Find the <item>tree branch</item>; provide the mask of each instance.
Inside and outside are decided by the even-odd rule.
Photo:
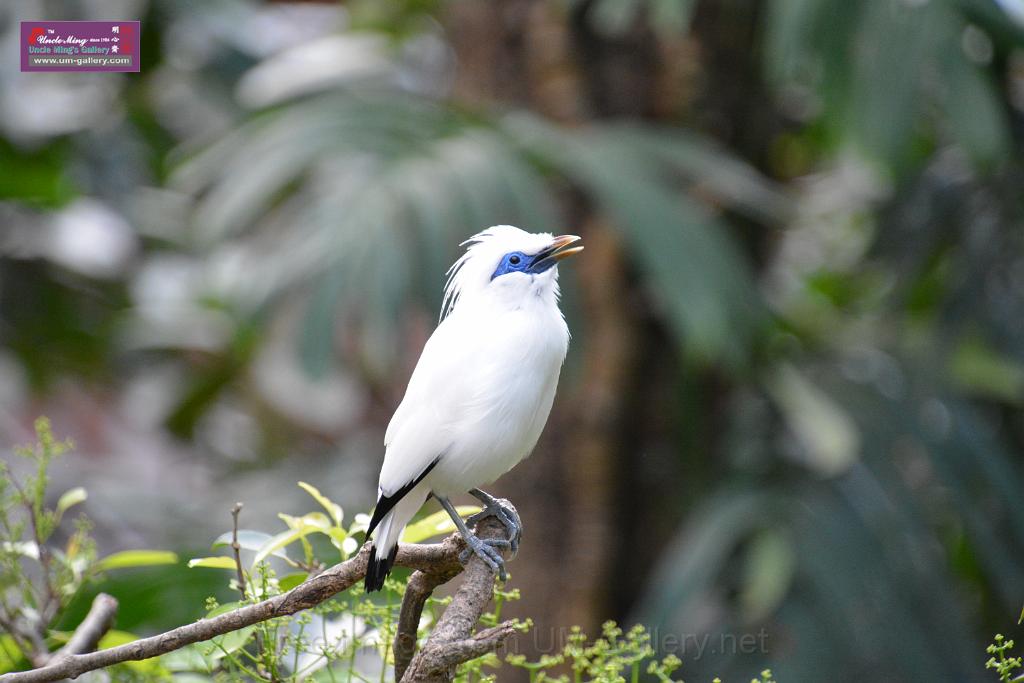
[[[84,619],[76,629],[67,643],[53,655],[49,663],[54,664],[64,657],[86,653],[95,650],[99,642],[102,638],[113,625],[118,607],[118,601],[113,597],[104,593],[99,593],[94,599],[89,611]]]
[[[418,631],[423,609],[434,589],[450,580],[458,573],[450,570],[441,572],[432,571],[428,572],[420,570],[413,573],[407,584],[400,612],[393,648],[395,660],[395,680],[400,682],[415,653],[418,639]]]
[[[43,683],[76,677],[86,672],[124,662],[148,659],[261,622],[295,613],[321,603],[352,586],[365,576],[369,545],[365,545],[356,556],[325,571],[283,594],[256,604],[243,607],[210,619],[205,619],[150,637],[101,651],[65,656],[42,667],[30,671],[11,673],[0,676],[0,683]],[[400,544],[396,560],[396,565],[429,572],[453,571],[457,574],[460,569],[459,554],[465,546],[460,536],[454,534],[441,543],[425,545]]]
[[[445,683],[452,680],[459,664],[495,650],[515,632],[514,622],[508,621],[473,635],[472,631],[493,596],[495,574],[482,560],[474,555],[466,565],[464,581],[451,602],[433,629],[423,648],[413,659],[399,680],[403,683]],[[494,517],[487,517],[478,524],[475,531],[480,538],[505,538],[505,527]],[[398,638],[396,637],[396,664],[398,659]],[[508,551],[502,549],[502,556],[507,557]]]
[[[410,580],[402,605],[394,647],[396,662],[396,681],[451,681],[457,665],[496,649],[515,631],[512,621],[472,634],[473,629],[493,595],[495,575],[486,564],[474,555],[465,566],[465,581],[439,620],[421,652],[415,655],[418,624],[426,601],[435,588],[464,571],[458,556],[466,546],[457,532],[436,545],[399,544],[395,565],[416,570]],[[97,596],[89,613],[67,644],[45,666],[29,671],[0,675],[0,683],[43,683],[76,677],[86,672],[124,662],[148,659],[264,621],[293,614],[321,603],[349,588],[365,576],[369,547],[367,543],[357,555],[307,580],[287,593],[157,635],[105,650],[90,652],[112,624],[117,607],[117,601],[103,593]],[[476,532],[482,539],[506,537],[504,526],[494,517],[487,517],[477,525]]]

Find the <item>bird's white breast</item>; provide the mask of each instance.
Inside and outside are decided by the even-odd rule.
[[[429,479],[433,488],[443,496],[492,482],[528,455],[535,445],[550,413],[561,366],[566,354],[568,336],[564,322],[555,309],[554,315],[544,315],[537,311],[517,310],[480,320],[476,329],[466,331],[478,339],[464,365],[466,373],[458,380],[471,386],[467,399],[451,417],[451,444]]]
[[[551,409],[561,366],[567,352],[569,332],[559,310],[551,279],[538,277],[517,292],[495,286],[486,295],[463,301],[438,327],[427,342],[403,400],[391,422],[385,439],[387,450],[380,478],[381,492],[390,493],[416,478],[431,462],[438,461],[423,482],[437,494],[448,496],[490,483],[527,456],[537,442]]]

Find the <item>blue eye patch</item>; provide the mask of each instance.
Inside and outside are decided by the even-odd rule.
[[[514,272],[520,272],[528,274],[539,274],[556,265],[557,259],[553,257],[556,248],[548,248],[535,255],[527,255],[519,251],[515,251],[505,254],[491,277],[492,280],[502,275]]]

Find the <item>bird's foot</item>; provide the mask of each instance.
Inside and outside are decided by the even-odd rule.
[[[514,507],[506,499],[498,499],[478,489],[469,492],[484,504],[484,509],[468,518],[467,523],[470,527],[474,527],[481,521],[490,516],[497,518],[505,527],[508,534],[510,549],[514,556],[517,552],[522,533],[523,526],[520,518]]]
[[[496,572],[502,582],[507,581],[507,574],[504,561],[500,554],[495,548],[510,548],[511,542],[504,539],[481,539],[473,534],[463,535],[467,547],[460,555],[460,561],[464,564],[469,560],[471,553],[475,553],[492,571]]]

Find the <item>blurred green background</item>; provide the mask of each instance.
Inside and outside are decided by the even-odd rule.
[[[534,618],[540,637],[522,639],[526,651],[573,623],[593,632],[604,618],[645,622],[667,648],[672,635],[687,680],[746,679],[769,663],[780,681],[986,681],[984,646],[993,632],[1014,633],[1024,594],[1024,6],[1021,0],[362,0],[335,3],[139,0],[5,0],[0,12],[0,448],[31,441],[34,416],[45,413],[79,448],[57,468],[54,492],[84,484],[102,551],[156,546],[200,554],[230,524],[229,505],[244,500],[244,526],[275,529],[277,512],[303,512],[308,505],[296,480],[311,481],[353,513],[372,506],[386,425],[437,316],[445,270],[465,238],[492,223],[583,235],[588,250],[561,270],[573,342],[552,417],[535,455],[493,487],[522,512],[527,534],[511,574],[525,594],[512,613]],[[19,74],[17,21],[30,19],[142,19],[141,74]],[[194,619],[223,575],[140,571],[107,588],[123,598],[119,627],[150,631]],[[761,633],[767,647],[741,653],[727,638]],[[707,650],[677,647],[709,633]]]

